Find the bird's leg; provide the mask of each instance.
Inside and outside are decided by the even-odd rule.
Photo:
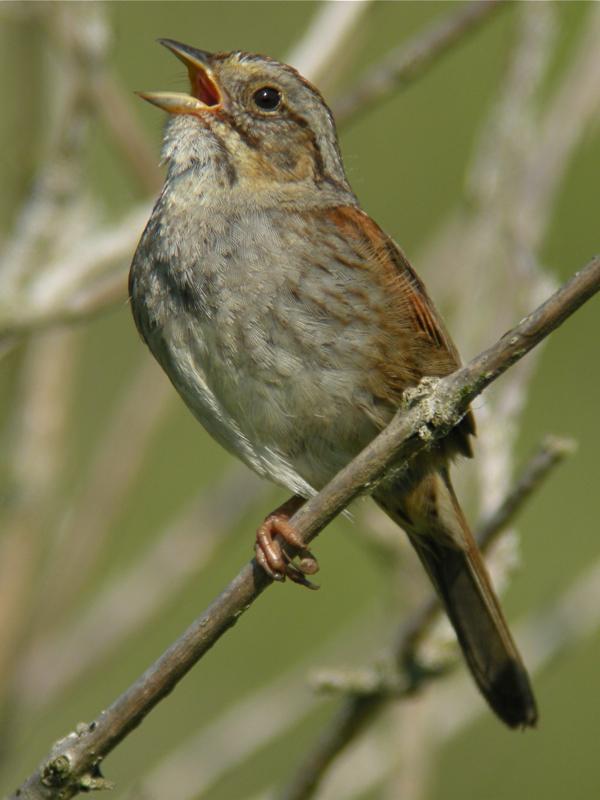
[[[289,519],[304,504],[305,498],[295,495],[268,515],[257,531],[255,549],[257,562],[273,580],[284,581],[286,577],[293,581],[314,589],[319,588],[305,577],[311,575],[317,572],[319,568],[318,562],[312,553],[306,548]],[[282,547],[280,541],[275,537],[278,537],[299,551],[301,557],[298,564],[293,563],[290,557]]]

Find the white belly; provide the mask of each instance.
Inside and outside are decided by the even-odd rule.
[[[252,330],[247,335],[252,341],[231,349],[225,341],[239,338],[238,326],[232,324],[233,330],[180,317],[171,320],[153,349],[187,405],[211,435],[258,473],[304,496],[308,496],[320,488],[376,434],[376,428],[361,409],[354,408],[351,400],[358,395],[351,372],[313,368],[288,351],[266,343],[264,330]]]

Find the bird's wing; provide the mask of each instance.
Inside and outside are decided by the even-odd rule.
[[[422,282],[401,250],[366,213],[356,207],[341,206],[328,209],[324,216],[328,224],[333,223],[340,233],[340,238],[350,247],[356,258],[356,264],[370,270],[373,280],[380,284],[390,299],[390,313],[386,314],[384,322],[391,340],[396,346],[392,349],[388,348],[388,359],[380,367],[384,371],[389,388],[400,396],[407,386],[414,385],[425,376],[442,377],[456,370],[460,365],[459,354]],[[465,455],[472,455],[468,437],[476,432],[473,417],[470,410],[458,426],[454,437],[457,449]]]

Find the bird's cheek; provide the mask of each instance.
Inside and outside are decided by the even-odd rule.
[[[299,149],[295,151],[288,149],[284,150],[270,150],[255,154],[255,158],[248,159],[248,177],[258,181],[292,182],[301,181],[311,178],[313,173],[313,166],[311,157],[305,150]]]

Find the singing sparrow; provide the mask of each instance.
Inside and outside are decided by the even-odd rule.
[[[191,92],[140,93],[143,98],[169,112],[162,153],[167,169],[166,181],[134,256],[130,274],[131,305],[137,329],[191,411],[213,437],[255,471],[292,491],[293,498],[267,518],[257,533],[256,559],[273,578],[302,580],[317,564],[309,552],[299,565],[287,562],[276,534],[295,545],[299,544],[288,517],[375,437],[402,404],[403,392],[426,376],[444,376],[459,365],[458,353],[422,283],[398,246],[361,210],[344,172],[333,117],[318,90],[292,68],[264,56],[237,52],[212,54],[165,38],[161,42],[187,66]],[[450,435],[380,482],[373,493],[374,501],[405,530],[443,602],[475,681],[493,709],[510,727],[536,724],[536,705],[525,668],[507,626],[484,565],[450,482],[449,463],[456,454],[471,455],[472,415],[468,414]]]

